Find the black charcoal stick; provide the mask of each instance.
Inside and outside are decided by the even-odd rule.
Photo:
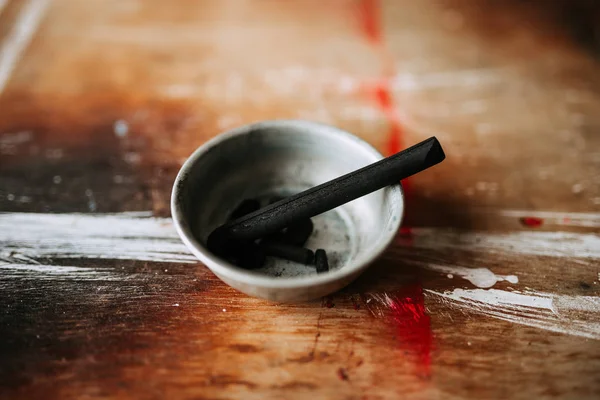
[[[252,240],[274,233],[302,219],[310,218],[330,210],[387,186],[395,184],[402,180],[437,164],[444,160],[445,154],[436,137],[432,137],[396,154],[330,181],[279,201],[233,221],[228,222],[218,228],[211,234],[224,238]]]

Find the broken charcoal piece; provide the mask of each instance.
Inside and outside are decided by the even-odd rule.
[[[311,235],[313,231],[314,226],[311,220],[307,218],[297,222],[290,226],[285,229],[282,236],[284,241],[289,244],[297,246],[304,246]]]
[[[223,231],[215,231],[208,237],[207,246],[210,251],[219,257],[225,259],[231,263],[245,269],[253,269],[262,267],[266,260],[266,255],[264,249],[252,242],[232,240],[225,235],[220,233]]]
[[[266,253],[264,249],[254,243],[239,243],[232,252],[230,256],[232,262],[239,267],[247,269],[254,269],[262,267],[266,260]]]
[[[260,202],[255,199],[246,199],[240,203],[232,212],[229,217],[229,220],[234,220],[238,218],[242,217],[259,209],[260,209]]]
[[[214,254],[220,257],[226,256],[232,246],[235,244],[222,229],[216,229],[207,237],[207,248]]]
[[[289,244],[276,241],[263,241],[261,244],[267,256],[272,256],[307,265],[312,264],[314,257],[313,251],[302,247],[294,246]]]
[[[317,249],[315,253],[315,258],[314,256],[316,268],[317,273],[321,273],[329,271],[329,267],[327,257],[325,250],[321,249]]]

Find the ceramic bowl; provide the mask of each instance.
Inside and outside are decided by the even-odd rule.
[[[318,275],[314,267],[270,257],[262,268],[254,270],[242,269],[211,253],[206,246],[207,236],[218,226],[224,223],[230,213],[243,199],[257,198],[265,205],[273,198],[294,194],[380,160],[383,156],[366,142],[349,133],[334,127],[306,121],[276,120],[246,125],[220,134],[197,149],[183,165],[175,181],[172,193],[171,209],[175,227],[182,240],[192,253],[226,284],[248,295],[283,302],[305,301],[329,294],[347,285],[361,274],[386,248],[394,238],[401,223],[404,207],[403,192],[400,184],[387,187],[313,218],[314,231],[305,247],[315,250],[321,247],[327,251],[330,271]]]

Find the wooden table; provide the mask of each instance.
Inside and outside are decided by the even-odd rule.
[[[471,399],[598,398],[600,393],[600,79],[598,38],[599,14],[594,2],[487,0],[320,1],[0,0],[0,329],[0,397],[7,398],[357,399],[410,398]],[[355,283],[331,297],[305,304],[276,304],[248,297],[226,286],[189,254],[175,233],[168,215],[170,187],[182,162],[198,146],[221,131],[247,122],[277,118],[302,118],[336,125],[360,136],[387,154],[434,135],[445,145],[446,162],[405,182],[407,208],[404,228],[389,251]]]

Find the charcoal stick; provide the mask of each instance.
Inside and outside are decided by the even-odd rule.
[[[214,243],[229,239],[253,240],[276,232],[302,219],[310,218],[330,210],[387,186],[395,184],[402,180],[437,164],[444,160],[445,154],[439,142],[434,136],[405,150],[357,170],[292,196],[288,197],[235,220],[226,223],[214,231],[211,235]]]

